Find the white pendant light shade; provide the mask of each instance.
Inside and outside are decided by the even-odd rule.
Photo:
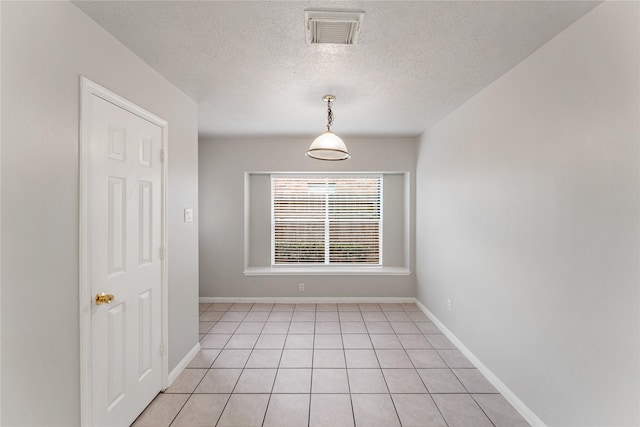
[[[327,131],[314,140],[306,154],[308,157],[321,160],[327,160],[332,161],[349,159],[350,157],[345,144],[342,139],[330,131]]]
[[[326,95],[322,98],[327,104],[327,131],[315,139],[306,153],[306,156],[314,159],[332,161],[348,160],[350,157],[345,144],[342,139],[333,133],[330,128],[333,122],[333,114],[331,108],[331,103],[335,100],[335,96],[331,95]]]

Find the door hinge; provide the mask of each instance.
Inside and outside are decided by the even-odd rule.
[[[164,247],[160,247],[159,250],[159,256],[160,260],[164,260],[165,254]]]
[[[166,343],[161,343],[160,346],[160,354],[161,356],[165,356],[167,353],[167,347]]]
[[[164,163],[166,159],[166,154],[164,149],[161,149],[160,152],[160,159],[161,163]]]

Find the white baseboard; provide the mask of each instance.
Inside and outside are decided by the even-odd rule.
[[[168,380],[167,389],[182,372],[194,358],[201,349],[199,341],[189,352],[177,365],[168,375]]]
[[[444,334],[476,367],[487,379],[522,416],[528,422],[534,427],[546,427],[543,421],[539,419],[531,409],[523,402],[487,367],[432,313],[418,300],[414,299],[416,304],[433,322]]]
[[[412,297],[323,297],[199,297],[199,303],[290,303],[378,303],[413,303],[416,299]]]

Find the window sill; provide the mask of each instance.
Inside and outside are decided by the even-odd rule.
[[[347,267],[329,267],[325,268],[309,267],[247,267],[243,273],[246,276],[277,276],[300,275],[311,275],[318,276],[323,275],[346,276],[369,276],[373,275],[388,276],[407,276],[412,273],[407,267],[363,267],[359,268]]]

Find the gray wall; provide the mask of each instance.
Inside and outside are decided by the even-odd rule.
[[[639,425],[639,323],[639,149],[639,65],[640,43],[638,2],[604,2],[431,129],[420,142],[417,172],[417,297],[544,422],[552,426]],[[452,311],[446,311],[446,298],[452,299]]]
[[[173,368],[197,342],[198,223],[182,223],[182,208],[197,207],[197,108],[193,102],[69,2],[2,2],[2,43],[2,259],[2,425],[72,426],[80,423],[79,372],[78,263],[78,176],[79,76],[83,75],[169,121],[169,191],[168,204],[169,240],[169,369]]]
[[[201,139],[199,147],[200,197],[200,297],[410,297],[415,295],[415,279],[413,273],[409,276],[244,276],[244,172],[329,171],[410,171],[411,205],[411,222],[414,218],[413,211],[416,139],[410,138],[344,138],[353,159],[342,162],[323,162],[307,158],[303,155],[314,137],[306,138],[257,138]],[[264,259],[264,254],[254,247],[250,252],[257,259]],[[305,282],[305,293],[298,292],[298,282]],[[413,232],[409,244],[411,256],[414,252]]]

